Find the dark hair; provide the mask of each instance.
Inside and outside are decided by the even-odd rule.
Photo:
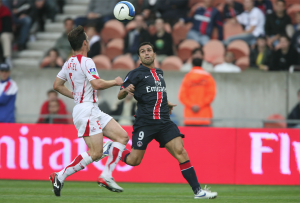
[[[275,2],[279,3],[277,2],[281,2],[286,5],[286,4],[285,0],[278,0]]]
[[[197,51],[201,51],[200,52],[204,57],[204,53],[201,47],[197,48],[196,47],[193,51],[192,49],[192,55],[196,53]]]
[[[48,89],[47,95],[52,94],[50,93],[55,93],[57,96],[58,94],[55,90],[51,89],[49,91]]]
[[[145,45],[150,45],[155,53],[154,46],[149,42],[144,42],[140,44],[137,51],[137,54],[140,55],[139,52],[140,47],[144,46]]]
[[[51,51],[52,51],[56,52],[57,56],[59,56],[59,52],[56,48],[52,48],[48,51],[47,55],[48,57]]]
[[[77,51],[81,49],[82,47],[83,42],[86,40],[87,40],[86,37],[84,30],[84,29],[80,24],[79,26],[71,31],[68,35],[68,41],[69,41],[71,46],[74,51]]]
[[[73,22],[73,19],[69,17],[68,17],[66,18],[65,18],[63,22],[64,22],[64,25],[68,20],[69,22],[69,20]]]

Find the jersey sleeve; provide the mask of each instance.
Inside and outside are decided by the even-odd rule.
[[[100,78],[97,71],[95,64],[92,59],[89,59],[85,61],[85,67],[84,72],[89,81],[90,81],[94,79],[98,79]]]
[[[124,80],[124,82],[120,89],[121,89],[121,90],[126,88],[127,87],[131,84],[135,86],[137,86],[135,85],[139,82],[139,78],[138,75],[136,71],[133,71],[129,72],[126,76]]]
[[[62,68],[60,72],[58,73],[57,77],[65,81],[67,81],[67,76],[65,70],[66,63],[65,63]]]

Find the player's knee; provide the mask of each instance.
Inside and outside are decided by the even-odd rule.
[[[184,156],[186,153],[186,151],[184,147],[182,146],[178,147],[176,147],[175,150],[175,154],[178,156]]]
[[[90,155],[93,161],[100,160],[102,156],[103,152],[103,150],[99,150],[101,151],[96,151],[91,153],[91,155]]]
[[[129,137],[126,131],[124,129],[124,132],[123,130],[121,134],[120,132],[120,136],[118,138],[117,142],[121,143],[125,145],[128,143],[129,139]]]

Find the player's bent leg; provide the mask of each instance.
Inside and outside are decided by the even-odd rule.
[[[114,142],[118,142],[124,145],[126,145],[129,140],[129,138],[127,132],[113,119],[111,119],[104,128],[103,131],[103,135],[108,138],[114,141]]]
[[[123,154],[122,152],[121,160],[128,165],[134,166],[138,166],[141,162],[144,156],[146,150],[142,150],[136,149],[133,148],[131,151],[127,150],[124,150]]]
[[[194,198],[197,199],[212,199],[217,197],[217,193],[209,191],[206,187],[206,185],[204,189],[201,189],[200,185],[197,178],[195,171],[190,161],[187,153],[185,149],[184,150],[184,145],[183,141],[181,137],[176,137],[167,143],[165,146],[169,153],[178,160],[183,177],[185,178],[192,188],[193,191],[195,195]]]

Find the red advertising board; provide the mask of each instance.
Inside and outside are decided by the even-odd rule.
[[[180,127],[181,132],[185,134],[184,143],[192,164],[196,171],[200,183],[235,184],[300,184],[300,130],[294,130],[237,129],[233,128],[211,128],[189,127]],[[0,179],[16,179],[47,180],[51,172],[60,170],[69,163],[80,153],[87,150],[84,140],[77,138],[77,131],[73,125],[23,124],[0,124]],[[177,161],[164,149],[159,148],[158,143],[154,140],[148,147],[142,163],[135,167],[128,166],[120,161],[113,174],[117,182],[145,182],[168,183],[186,183],[182,176]],[[94,162],[83,170],[69,177],[68,180],[96,181],[104,167],[106,158],[98,162]],[[130,138],[132,133],[132,127],[124,127]],[[131,148],[131,138],[126,148]]]

